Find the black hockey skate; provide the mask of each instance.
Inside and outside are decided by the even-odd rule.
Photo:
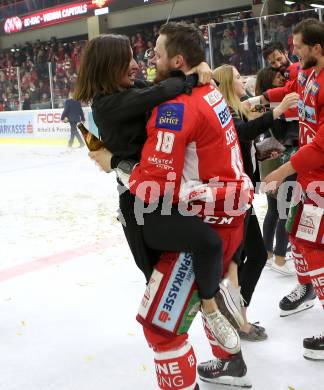
[[[217,384],[233,386],[244,388],[251,388],[252,384],[246,375],[247,369],[241,353],[240,351],[238,354],[233,355],[227,359],[222,359],[218,358],[205,362],[199,364],[197,368],[198,373],[201,380],[205,382],[213,383]]]
[[[303,341],[304,352],[304,356],[306,359],[315,360],[324,360],[324,332],[318,336],[316,336],[309,338],[305,338]]]
[[[301,311],[306,310],[314,306],[315,303],[314,300],[316,298],[316,294],[311,283],[303,285],[299,284],[287,295],[280,301],[279,306],[281,310],[280,316],[283,317],[295,314]]]

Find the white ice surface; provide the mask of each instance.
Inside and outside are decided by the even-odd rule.
[[[140,326],[134,318],[144,290],[144,279],[135,266],[115,215],[117,207],[117,194],[114,175],[101,172],[88,158],[85,149],[70,150],[58,147],[5,146],[0,145],[0,390],[113,390],[156,389],[152,353],[146,345]],[[287,390],[289,385],[295,390],[324,390],[324,362],[311,362],[302,358],[302,339],[317,333],[324,329],[324,315],[318,302],[312,310],[286,318],[279,318],[278,302],[296,283],[295,277],[284,277],[265,268],[248,312],[251,321],[260,321],[267,331],[269,340],[257,343],[243,342],[243,352],[248,368],[248,374],[255,390]],[[190,329],[190,339],[195,348],[198,361],[212,358],[199,317]],[[257,196],[255,203],[262,220],[265,210],[265,197]],[[200,383],[201,389],[230,389],[225,387]]]

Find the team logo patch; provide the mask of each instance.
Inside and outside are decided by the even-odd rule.
[[[305,73],[301,72],[298,75],[298,83],[302,86],[304,86],[306,83],[307,79],[307,75]]]
[[[287,81],[290,77],[290,70],[288,69],[284,72],[284,76]]]
[[[222,95],[217,89],[214,89],[213,91],[204,96],[204,98],[211,107],[221,100],[223,96]]]
[[[314,96],[315,97],[318,93],[320,88],[320,84],[315,81],[313,81],[310,92],[312,96]]]
[[[320,226],[323,216],[323,209],[313,206],[314,205],[305,204],[303,208],[302,214],[299,222],[298,229],[296,233],[296,237],[312,242],[316,242]]]
[[[156,128],[167,129],[171,130],[178,131],[182,130],[183,123],[184,109],[184,103],[172,103],[174,104],[166,103],[168,104],[163,104],[158,107],[156,122]]]
[[[224,100],[222,100],[217,106],[213,108],[213,109],[217,116],[219,120],[222,127],[225,128],[230,122],[232,118],[228,107]]]

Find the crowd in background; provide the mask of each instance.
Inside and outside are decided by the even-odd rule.
[[[82,50],[85,44],[85,41],[67,42],[61,42],[52,37],[49,42],[42,42],[38,40],[32,44],[27,42],[24,46],[15,46],[10,50],[0,51],[0,110],[12,110],[19,106],[19,95],[18,88],[20,87],[22,101],[27,101],[26,107],[32,108],[33,105],[43,108],[51,108],[50,79],[49,74],[52,73],[52,87],[55,98],[55,106],[62,107],[69,92],[73,87],[76,80],[77,71],[80,61]]]
[[[44,9],[60,5],[71,2],[71,0],[2,0],[0,8],[0,19],[2,19],[18,15],[21,15],[36,11],[43,8]]]
[[[72,41],[58,40],[54,37],[48,42],[37,41],[5,50],[0,50],[0,111],[7,110],[52,108],[61,108],[70,91],[73,91],[82,52],[86,42],[85,40]],[[233,16],[227,21],[220,15],[211,18],[211,14],[186,18],[185,22],[192,22],[201,27],[207,43],[206,58],[210,62],[210,52],[213,53],[213,62],[214,68],[225,62],[236,67],[242,75],[248,75],[255,74],[262,66],[260,28],[258,19],[253,19],[250,11],[243,11],[237,14],[236,20],[232,20]],[[155,68],[151,61],[153,54],[153,50],[158,33],[160,24],[130,27],[116,32],[130,36],[134,56],[141,68],[137,77],[153,81],[155,77]],[[316,15],[314,11],[310,11],[303,13],[277,15],[263,20],[264,42],[279,41],[283,43],[287,49],[292,60],[292,28],[300,19]],[[213,46],[209,51],[209,36],[207,24],[212,23],[211,31]],[[302,4],[292,6],[293,11],[305,9]],[[52,86],[52,96],[50,91]]]

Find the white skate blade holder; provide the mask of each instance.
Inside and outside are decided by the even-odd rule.
[[[324,351],[316,350],[312,350],[304,348],[304,352],[303,354],[304,358],[308,359],[309,360],[313,360],[320,361],[320,360],[324,361]]]
[[[252,388],[252,384],[249,378],[245,375],[246,376],[239,377],[227,376],[223,376],[216,378],[209,378],[211,379],[204,378],[199,376],[201,381],[209,383],[211,383],[229,386],[233,387],[244,388]]]
[[[288,311],[281,310],[280,315],[280,317],[285,317],[307,310],[311,308],[315,305],[315,301],[313,300],[309,300],[311,301],[307,301],[300,305],[296,309],[292,310],[286,310]]]

